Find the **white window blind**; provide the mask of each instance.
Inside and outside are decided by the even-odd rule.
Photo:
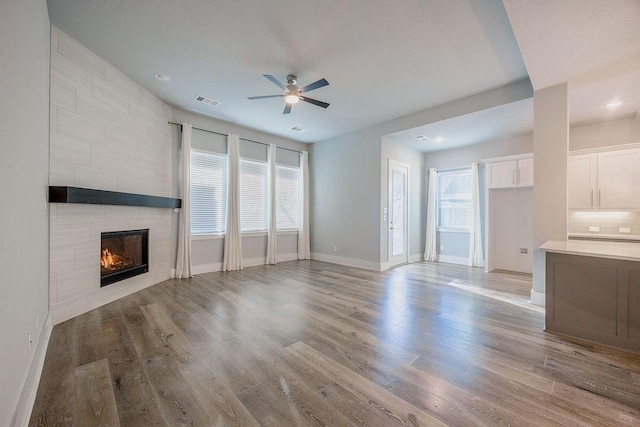
[[[277,197],[276,226],[277,230],[294,229],[298,229],[300,221],[300,169],[295,167],[276,165],[276,193]]]
[[[241,232],[258,231],[263,231],[267,230],[268,215],[267,208],[267,163],[244,159],[240,159],[240,202]]]
[[[463,229],[467,230],[471,228],[472,179],[471,169],[458,171],[444,172],[438,172],[438,227],[444,228]]]
[[[225,232],[225,222],[227,194],[227,156],[192,150],[191,155],[190,187],[191,229],[191,234],[212,234]]]

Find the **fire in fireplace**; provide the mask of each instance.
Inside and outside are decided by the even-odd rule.
[[[144,273],[148,272],[148,229],[136,230],[101,233],[101,250],[100,259],[101,287]]]

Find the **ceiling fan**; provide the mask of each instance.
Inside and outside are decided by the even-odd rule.
[[[297,83],[297,76],[293,75],[287,75],[287,84],[286,86],[272,75],[264,74],[263,76],[282,89],[285,93],[278,95],[272,95],[248,97],[249,100],[280,97],[284,97],[286,105],[282,114],[289,114],[291,110],[292,105],[302,101],[310,103],[324,108],[326,108],[331,104],[301,95],[304,93],[329,85],[329,82],[323,78],[315,82],[301,88],[298,88]]]

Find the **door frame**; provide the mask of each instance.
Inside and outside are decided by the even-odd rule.
[[[388,219],[386,223],[387,233],[387,263],[390,268],[395,266],[409,263],[409,237],[410,239],[409,210],[410,205],[409,200],[410,189],[409,183],[410,166],[405,163],[389,158],[388,163],[387,192]],[[392,236],[391,220],[393,197],[393,190],[392,186],[393,172],[394,167],[406,169],[405,182],[404,224],[405,240],[404,255],[401,260],[399,256],[393,257]]]

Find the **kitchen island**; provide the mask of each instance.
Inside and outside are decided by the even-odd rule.
[[[545,330],[635,352],[640,354],[640,243],[573,240],[564,241],[547,241],[539,249],[546,252],[546,305]]]

